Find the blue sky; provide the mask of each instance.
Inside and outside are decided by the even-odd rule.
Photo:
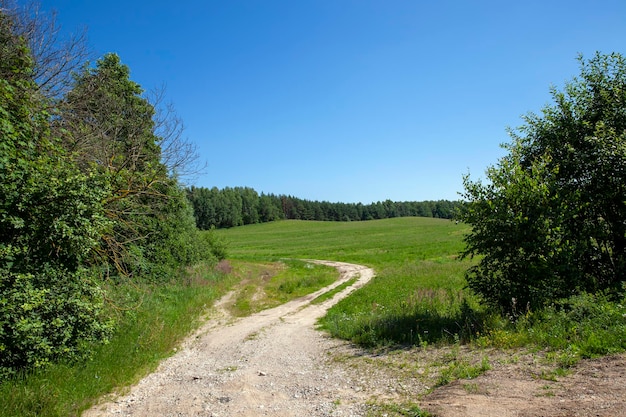
[[[549,86],[559,87],[578,74],[577,54],[589,57],[596,51],[626,53],[626,4],[623,0],[569,1],[394,1],[301,0],[145,1],[114,0],[102,1],[42,0],[42,10],[56,9],[64,32],[71,33],[85,26],[96,57],[114,51],[131,70],[131,78],[147,90],[165,85],[167,95],[186,125],[185,136],[197,145],[201,157],[209,166],[193,183],[203,187],[249,186],[260,192],[291,195],[306,199],[336,202],[415,201],[459,198],[464,173],[477,178],[504,153],[499,145],[508,140],[506,128],[520,126],[523,113],[537,112],[550,101]]]

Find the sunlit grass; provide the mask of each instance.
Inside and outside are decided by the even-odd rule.
[[[265,309],[274,307],[294,299],[307,295],[333,283],[340,275],[335,268],[298,260],[288,259],[276,262],[260,262],[232,261],[234,275],[239,277],[240,283],[233,298],[232,304],[227,307],[234,316],[246,316]]]
[[[472,264],[469,260],[460,261],[457,256],[463,247],[463,236],[468,230],[467,226],[447,220],[423,218],[398,218],[373,221],[338,223],[334,222],[286,221],[241,227],[218,232],[229,241],[230,256],[237,259],[256,260],[276,260],[284,258],[324,259],[356,263],[374,267],[377,276],[366,286],[333,307],[321,321],[322,326],[334,336],[344,338],[368,346],[432,343],[443,340],[466,339],[480,331],[484,318],[482,309],[477,302],[465,289],[464,271]]]
[[[229,243],[229,257],[237,259],[254,260],[276,260],[284,258],[313,259],[326,259],[356,263],[374,267],[380,272],[382,267],[396,267],[405,263],[413,264],[417,261],[428,260],[438,263],[450,261],[463,249],[462,237],[470,229],[466,226],[449,220],[411,217],[358,222],[280,221],[215,231],[218,235],[224,237]]]
[[[0,385],[0,397],[2,401],[0,416],[75,416],[95,402],[99,397],[120,387],[128,386],[155,368],[160,360],[171,355],[178,344],[198,323],[208,307],[232,285],[230,276],[213,272],[211,268],[199,266],[186,281],[155,285],[119,284],[108,288],[110,313],[118,325],[112,340],[106,345],[95,346],[92,360],[76,364],[57,364],[15,380],[7,381]]]

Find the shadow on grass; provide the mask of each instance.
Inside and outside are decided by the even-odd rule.
[[[346,339],[365,347],[402,346],[424,346],[433,344],[466,343],[479,337],[489,328],[490,313],[472,306],[464,299],[456,308],[442,312],[435,309],[422,308],[411,311],[374,311],[356,316],[343,315],[326,317],[323,327],[335,337]]]

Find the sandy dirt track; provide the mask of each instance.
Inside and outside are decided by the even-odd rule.
[[[182,345],[180,351],[160,364],[157,370],[142,380],[125,396],[97,406],[85,412],[84,416],[252,416],[268,415],[275,416],[301,416],[362,415],[358,409],[364,394],[340,369],[329,364],[325,359],[327,352],[345,343],[333,340],[314,329],[316,320],[332,305],[371,279],[374,274],[373,270],[362,266],[344,263],[315,261],[338,268],[341,278],[330,286],[311,295],[241,319],[231,319],[221,307],[229,302],[228,295],[218,303],[216,317],[209,321]],[[309,304],[313,298],[356,276],[358,281],[322,304]]]

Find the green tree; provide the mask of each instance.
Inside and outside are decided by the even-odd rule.
[[[236,187],[235,190],[240,194],[242,203],[242,218],[243,224],[254,224],[259,222],[259,196],[257,192],[253,189],[249,187]]]
[[[268,195],[261,193],[259,200],[259,214],[261,222],[269,222],[281,219],[283,218],[281,210],[281,204],[279,198],[273,195]]]
[[[552,89],[554,103],[545,107],[540,115],[530,114],[524,117],[525,125],[510,134],[513,140],[507,147],[510,153],[487,171],[487,184],[464,177],[466,203],[461,212],[460,219],[472,225],[472,232],[466,237],[467,247],[463,255],[481,255],[479,263],[467,272],[468,285],[491,304],[509,312],[540,307],[550,300],[568,296],[583,291],[615,290],[620,288],[626,273],[626,60],[619,54],[605,55],[597,53],[591,60],[580,59],[580,76],[567,83],[563,91]]]
[[[0,328],[0,379],[30,368],[40,367],[53,360],[78,358],[87,354],[86,346],[91,342],[106,339],[110,327],[102,319],[103,297],[95,279],[84,265],[98,246],[100,236],[109,225],[104,213],[102,202],[109,189],[97,177],[81,174],[50,134],[46,102],[41,96],[34,80],[33,64],[24,40],[19,36],[12,18],[0,9],[0,196]]]
[[[73,87],[59,106],[61,113],[57,123],[59,131],[63,133],[64,145],[70,151],[75,152],[76,156],[84,167],[94,163],[114,175],[121,175],[126,172],[138,172],[150,175],[155,178],[163,175],[165,169],[160,160],[159,138],[154,134],[155,124],[153,118],[157,112],[143,95],[143,88],[130,79],[130,69],[122,63],[118,55],[110,53],[97,61],[94,67],[87,65],[76,75]],[[121,183],[135,180],[139,184],[124,184],[124,189],[131,190],[140,189],[144,186],[143,179],[124,178]]]
[[[192,205],[197,227],[202,230],[208,230],[216,226],[216,215],[215,206],[211,200],[211,195],[213,190],[202,187],[197,187],[193,186],[187,189],[187,196]]]
[[[162,160],[162,138],[156,134],[160,124],[155,122],[156,109],[143,95],[143,88],[130,79],[130,70],[116,54],[107,54],[92,67],[87,65],[75,78],[74,85],[59,105],[59,112],[54,124],[55,131],[62,136],[64,145],[84,172],[98,176],[108,183],[110,192],[104,203],[107,215],[114,226],[102,236],[103,244],[100,255],[122,275],[165,277],[175,268],[189,264],[205,256],[212,257],[208,247],[204,254],[193,247],[193,242],[197,240],[193,212],[183,190]]]

